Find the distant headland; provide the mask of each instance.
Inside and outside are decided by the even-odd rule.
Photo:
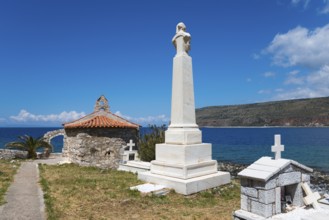
[[[329,126],[329,97],[319,98],[301,99],[282,101],[278,101],[259,103],[238,105],[218,106],[213,106],[196,109],[196,118],[198,126],[207,127],[224,127],[239,126],[243,127],[256,126],[273,126],[296,127],[316,127]]]

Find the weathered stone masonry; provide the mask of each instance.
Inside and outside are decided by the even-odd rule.
[[[132,123],[110,112],[107,99],[102,95],[96,102],[94,112],[82,118],[72,122],[64,124],[65,133],[64,136],[63,157],[68,157],[71,162],[86,166],[95,166],[103,168],[108,168],[117,169],[122,158],[122,154],[128,143],[131,139],[134,143],[138,143],[139,131],[139,125]],[[139,146],[135,146],[136,150]]]
[[[304,205],[303,198],[303,191],[301,185],[302,182],[310,183],[310,173],[313,170],[295,161],[285,159],[273,160],[268,157],[263,157],[242,171],[238,174],[241,180],[241,210],[267,218],[282,212],[287,202],[287,197],[291,198],[291,206],[300,207]],[[240,211],[236,211],[234,218],[236,220],[246,219],[238,215]]]
[[[117,129],[105,128],[100,128],[88,129],[80,128],[78,129],[66,129],[66,134],[64,137],[64,142],[63,155],[69,158],[71,162],[81,164],[79,165],[95,166],[103,168],[118,168],[120,160],[124,150],[123,146],[126,146],[127,142],[131,139],[137,142],[138,134],[138,129],[131,129],[121,128]]]
[[[4,149],[0,149],[0,159],[8,159],[6,160],[15,159],[26,159],[28,154],[27,151],[16,150]]]

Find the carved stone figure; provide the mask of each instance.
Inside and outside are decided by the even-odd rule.
[[[186,27],[184,23],[181,22],[177,24],[176,29],[176,34],[173,38],[172,41],[177,51],[177,54],[186,53],[190,50],[190,44],[191,36],[190,34],[186,32]]]

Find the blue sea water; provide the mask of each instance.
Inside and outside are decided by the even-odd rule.
[[[202,128],[203,138],[203,143],[212,143],[213,151],[213,158],[219,161],[226,161],[243,164],[250,164],[263,156],[272,156],[271,147],[274,142],[274,134],[281,134],[281,140],[283,145],[285,145],[285,150],[282,154],[282,157],[295,160],[306,165],[329,173],[329,128],[271,128],[268,127],[264,128]],[[16,140],[18,136],[26,134],[36,137],[40,137],[48,131],[59,129],[57,128],[0,128],[0,148],[4,148],[5,143]],[[63,141],[63,137],[57,137],[52,140],[55,152],[61,152]],[[147,128],[142,128],[141,133],[147,132]]]
[[[12,141],[16,141],[17,140],[19,136],[25,135],[29,135],[35,137],[33,138],[38,138],[43,136],[46,132],[59,129],[61,128],[48,127],[50,128],[42,127],[34,127],[32,128],[0,128],[0,148],[5,148],[5,144]],[[54,152],[60,152],[62,151],[63,143],[63,136],[59,136],[54,138],[53,138],[51,142],[54,148]]]

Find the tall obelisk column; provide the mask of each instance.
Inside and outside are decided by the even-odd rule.
[[[196,124],[194,94],[193,75],[192,66],[192,58],[188,54],[190,47],[190,42],[191,38],[190,34],[186,32],[186,27],[183,23],[179,23],[176,28],[176,34],[173,38],[172,41],[176,49],[176,54],[173,60],[173,68],[172,91],[171,119],[171,123],[168,130],[166,131],[165,140],[166,143],[177,144],[196,144],[202,142],[201,132]]]
[[[176,49],[176,54],[173,61],[172,101],[171,116],[171,123],[165,134],[165,143],[156,145],[156,159],[151,162],[151,167],[150,172],[139,173],[137,178],[149,182],[164,185],[175,190],[178,193],[187,195],[228,183],[230,182],[230,174],[226,172],[221,172],[217,170],[217,161],[212,160],[212,145],[208,143],[202,143],[201,133],[196,123],[195,113],[194,92],[192,66],[192,59],[188,54],[190,47],[190,34],[186,32],[186,28],[183,23],[179,23],[176,28],[176,33],[172,41]]]

